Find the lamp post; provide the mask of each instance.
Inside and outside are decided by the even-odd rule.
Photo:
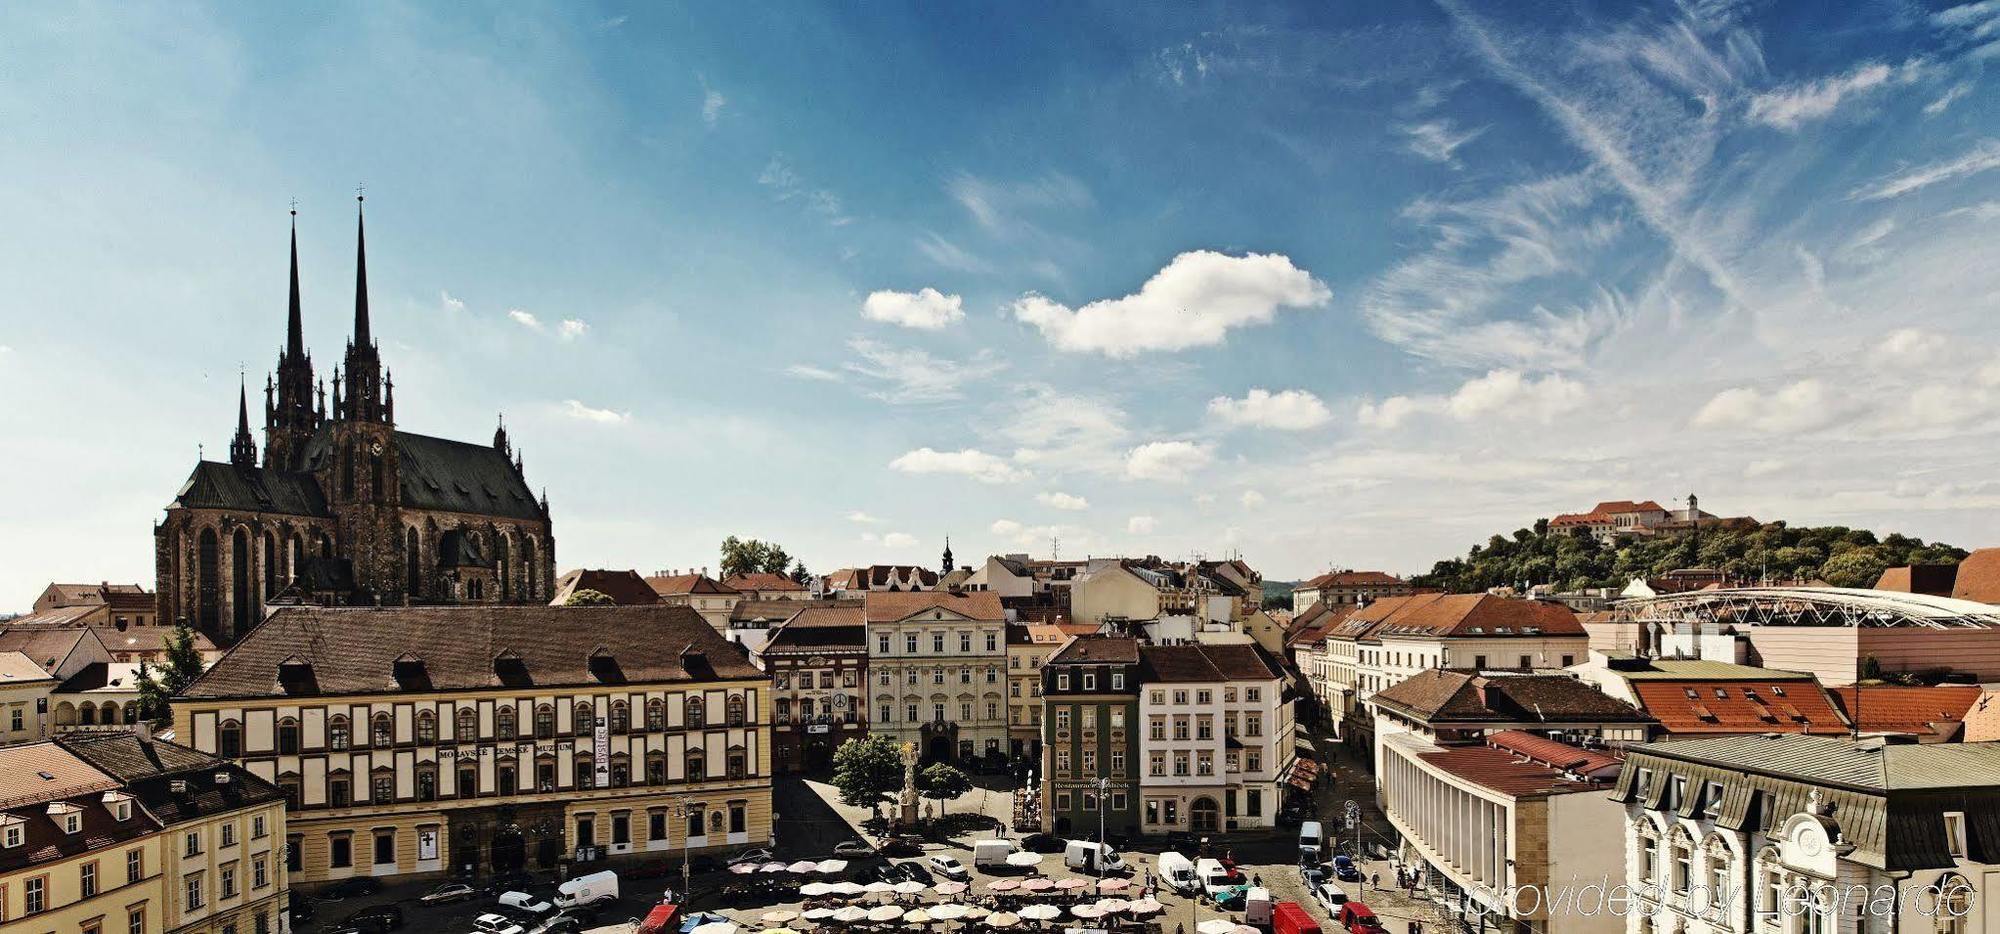
[[[1096,855],[1097,865],[1100,882],[1104,879],[1106,871],[1106,857],[1105,830],[1106,812],[1108,805],[1108,792],[1109,780],[1108,776],[1101,776],[1096,779],[1097,797],[1097,809],[1100,816],[1100,824],[1098,840],[1099,850]]]

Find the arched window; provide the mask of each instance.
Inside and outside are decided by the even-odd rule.
[[[503,602],[511,601],[513,594],[512,587],[513,577],[510,566],[511,556],[511,537],[502,533],[496,540],[496,560],[497,582],[499,589],[499,599]]]
[[[698,749],[690,749],[687,753],[685,759],[685,771],[684,780],[690,782],[698,782],[706,780],[705,763],[705,753]]]
[[[435,713],[429,710],[424,710],[417,713],[416,724],[417,741],[421,744],[434,744],[437,740],[437,721]]]
[[[423,598],[422,581],[422,552],[420,534],[415,527],[406,528],[406,597],[412,602],[417,602]]]
[[[264,590],[264,595],[267,599],[280,588],[280,567],[281,563],[276,536],[272,531],[266,531],[262,537],[262,547]]]
[[[799,699],[799,716],[802,722],[811,722],[815,715],[815,705],[814,698],[810,697],[803,697]]]
[[[436,799],[438,778],[437,767],[436,763],[424,763],[417,766],[415,772],[415,786],[417,801],[431,801]]]
[[[127,725],[137,724],[139,716],[139,707],[137,701],[127,701],[123,707],[123,723]]]
[[[625,787],[631,783],[630,764],[629,756],[623,753],[617,753],[611,757],[609,772],[610,787]]]
[[[221,723],[218,733],[218,755],[224,758],[240,758],[242,754],[243,733],[241,724],[233,719]],[[91,723],[93,708],[87,705],[84,709],[86,714],[85,724]]]
[[[386,712],[382,712],[374,715],[371,720],[370,742],[372,746],[382,747],[392,745],[394,741],[394,727],[392,715]]]
[[[383,457],[379,454],[371,454],[370,463],[371,478],[370,496],[379,501],[386,498],[385,489],[385,478]]]
[[[654,752],[646,753],[645,764],[645,780],[647,784],[656,785],[666,784],[667,779],[666,766],[667,758],[664,752]]]
[[[664,703],[661,699],[653,698],[646,701],[646,728],[650,731],[658,731],[665,729],[666,721]]]
[[[538,562],[536,540],[532,537],[526,537],[522,544],[522,565],[520,577],[521,596],[530,602],[538,599],[539,590],[537,584],[537,566]]]
[[[298,753],[300,748],[300,727],[299,722],[296,718],[286,717],[279,720],[277,726],[277,750],[280,754],[289,755]]]
[[[516,738],[517,728],[517,717],[515,705],[510,702],[501,704],[496,710],[495,719],[495,731],[498,739],[509,740]]]
[[[92,726],[96,725],[96,709],[95,705],[88,703],[83,703],[80,708],[80,725],[87,726]]]
[[[610,707],[609,728],[613,733],[623,734],[629,732],[630,722],[630,710],[627,701],[619,700],[613,702]]]
[[[535,737],[540,738],[554,738],[556,725],[554,706],[547,704],[541,704],[536,707],[535,714]]]
[[[700,728],[705,726],[705,705],[703,700],[698,694],[687,697],[684,714],[685,725],[690,728]]]
[[[351,733],[349,717],[342,715],[335,715],[329,718],[327,727],[328,747],[332,750],[345,750],[351,747]]]
[[[455,713],[455,719],[453,739],[456,742],[468,742],[477,739],[477,714],[471,707],[460,707]]]
[[[582,701],[575,704],[573,711],[573,734],[581,736],[591,734],[594,728],[594,708],[591,702]]]
[[[734,727],[745,725],[745,702],[742,694],[730,694],[726,702],[727,725]]]

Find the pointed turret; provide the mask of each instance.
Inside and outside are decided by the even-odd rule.
[[[504,413],[499,414],[493,439],[493,447],[504,456],[508,455],[511,451],[510,441],[504,425]]]
[[[311,436],[325,417],[323,400],[316,409],[314,395],[315,379],[303,336],[300,273],[296,223],[297,212],[295,208],[291,213],[288,305],[285,343],[281,348],[275,376],[267,388],[267,414],[265,428],[265,465],[276,469],[297,470]]]
[[[365,347],[373,344],[370,329],[365,254],[365,219],[363,209],[357,207],[357,257],[354,326],[353,342],[357,346]],[[361,205],[365,199],[357,195],[357,204]]]
[[[290,271],[287,337],[284,358],[303,360],[305,356],[300,291],[299,265],[296,230],[296,211],[294,208],[290,244]]]
[[[239,384],[239,421],[230,449],[230,460],[233,466],[245,468],[257,466],[257,453],[255,441],[251,436],[247,411],[247,383],[240,375]]]
[[[372,337],[368,302],[365,245],[365,219],[357,207],[357,253],[354,333],[347,347],[344,374],[336,418],[350,421],[387,422],[379,351]],[[357,205],[364,200],[357,195]]]

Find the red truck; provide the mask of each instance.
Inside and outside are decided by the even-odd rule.
[[[1272,909],[1272,934],[1322,934],[1321,929],[1317,923],[1305,909],[1296,902],[1284,901],[1275,904]]]
[[[1374,912],[1364,903],[1350,901],[1343,904],[1335,920],[1349,934],[1385,934],[1385,930]]]

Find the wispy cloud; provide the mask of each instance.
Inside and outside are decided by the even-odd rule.
[[[1953,85],[1923,108],[1923,112],[1929,116],[1937,116],[1942,114],[1957,101],[1972,92],[1974,86],[1972,81],[1965,81]]]
[[[860,510],[856,510],[848,512],[845,517],[847,521],[859,524],[878,524],[884,521],[879,518]]]
[[[1154,533],[1158,527],[1157,519],[1149,515],[1136,515],[1129,518],[1126,525],[1127,534],[1142,535],[1149,535]]]
[[[463,313],[466,309],[466,302],[453,296],[447,291],[441,290],[439,294],[439,308],[447,313]]]
[[[542,330],[542,326],[537,316],[530,312],[519,309],[510,309],[506,314],[512,321],[528,329],[538,331]]]
[[[1400,126],[1399,130],[1405,137],[1405,147],[1409,152],[1433,162],[1457,165],[1455,154],[1459,148],[1473,141],[1486,132],[1488,127],[1484,126],[1461,130],[1455,128],[1449,119],[1439,118]]]
[[[1414,414],[1436,414],[1467,422],[1483,420],[1520,420],[1549,424],[1561,416],[1580,408],[1588,398],[1584,386],[1557,373],[1537,378],[1512,370],[1497,370],[1468,381],[1450,395],[1391,396],[1379,403],[1363,402],[1355,415],[1362,425],[1394,429]]]
[[[1299,431],[1318,427],[1330,420],[1332,414],[1317,395],[1303,390],[1284,390],[1274,393],[1260,387],[1249,391],[1244,398],[1215,397],[1208,404],[1208,413],[1229,425]]]
[[[1030,475],[997,456],[975,449],[968,448],[956,451],[939,451],[923,446],[899,456],[890,462],[889,467],[899,472],[915,474],[944,474],[964,476],[986,484],[1010,483],[1024,479]]]
[[[1974,175],[2000,167],[2000,139],[1989,138],[1981,141],[1964,154],[1954,158],[1932,163],[1888,176],[1854,191],[1850,197],[1860,200],[1881,200],[1899,197],[1942,183]]]
[[[1035,498],[1038,503],[1055,509],[1067,511],[1082,511],[1089,508],[1088,498],[1059,491],[1038,492]]]
[[[564,400],[562,408],[563,413],[572,419],[606,425],[625,423],[631,419],[630,414],[609,409],[593,407],[575,399]]]
[[[1779,87],[1753,95],[1750,99],[1747,114],[1749,120],[1784,130],[1795,130],[1807,123],[1828,117],[1846,101],[1861,97],[1871,91],[1896,83],[1908,84],[1922,74],[1923,64],[1919,61],[1912,61],[1898,68],[1877,62],[1864,63],[1845,73]]]
[[[917,348],[898,347],[863,338],[849,340],[848,347],[855,358],[842,364],[842,370],[861,380],[869,396],[882,401],[903,404],[951,401],[962,398],[967,385],[1000,373],[1008,365],[983,349],[967,360],[955,360],[939,357]]]
[[[774,155],[759,174],[757,182],[770,189],[780,203],[795,203],[803,206],[805,210],[821,217],[833,226],[845,226],[853,221],[846,212],[842,200],[838,194],[829,189],[813,186],[781,155]]]
[[[727,98],[718,90],[712,87],[704,76],[697,76],[702,90],[701,118],[710,129],[717,125],[727,104]]]
[[[992,268],[990,264],[948,239],[933,232],[926,232],[915,241],[916,250],[937,265],[962,272],[979,273],[990,272]]]

